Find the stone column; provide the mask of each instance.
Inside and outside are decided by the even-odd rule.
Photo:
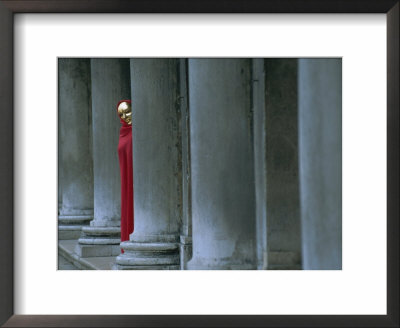
[[[255,206],[253,144],[252,131],[253,119],[251,109],[251,59],[189,59],[188,69],[189,83],[191,166],[193,242],[193,257],[188,263],[188,269],[255,269]]]
[[[90,74],[90,59],[75,59],[60,58],[58,62],[59,82],[58,143],[58,186],[59,208],[59,240],[66,239],[78,239],[81,234],[81,227],[87,225],[93,218],[93,179],[91,135],[91,97]]]
[[[180,153],[181,141],[179,119],[179,112],[178,59],[131,59],[131,76],[133,121],[132,125],[133,133],[134,202],[134,231],[130,237],[130,241],[122,242],[121,246],[124,250],[124,254],[119,255],[116,260],[116,269],[179,269],[179,240],[181,221],[181,162]]]
[[[179,80],[180,94],[179,101],[181,117],[182,153],[181,158],[182,156],[182,226],[180,240],[180,259],[181,269],[187,269],[187,262],[192,258],[192,228],[191,205],[191,182],[190,159],[190,116],[188,104],[187,72],[187,67],[188,59],[180,59],[179,62],[180,67],[179,72]]]
[[[342,59],[299,59],[298,81],[299,89],[299,134],[301,209],[302,235],[303,269],[342,269],[342,263],[342,137]]]
[[[79,244],[76,249],[77,254],[82,257],[93,256],[113,256],[120,254],[120,212],[121,208],[120,201],[120,172],[117,149],[119,139],[120,121],[116,109],[117,102],[122,99],[130,99],[130,76],[129,59],[91,59],[92,99],[93,133],[94,190],[94,220],[90,223],[90,227],[83,228],[84,235],[79,240]]]
[[[266,197],[267,237],[267,269],[301,269],[301,243],[298,170],[298,129],[297,68],[297,59],[265,59],[265,113]]]
[[[257,262],[257,269],[267,269],[267,209],[266,205],[267,197],[266,144],[266,138],[265,87],[265,70],[263,58],[252,59],[252,71],[253,113],[254,145],[254,164],[256,205],[255,209],[256,221]]]

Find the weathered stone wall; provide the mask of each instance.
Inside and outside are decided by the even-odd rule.
[[[302,229],[303,269],[342,269],[342,137],[342,74],[341,59],[300,59],[298,74],[299,96],[299,138],[301,209]]]

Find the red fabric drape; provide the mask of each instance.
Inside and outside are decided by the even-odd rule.
[[[132,147],[132,126],[128,124],[120,118],[121,124],[118,148],[118,152],[120,168],[121,186],[121,241],[129,240],[129,235],[134,231],[133,183],[133,170]],[[121,100],[117,105],[117,109],[119,105],[123,101],[131,103],[130,100]],[[123,253],[122,248],[121,251]]]

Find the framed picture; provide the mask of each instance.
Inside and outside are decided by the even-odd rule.
[[[399,1],[354,1],[347,3],[332,1],[316,1],[305,3],[289,0],[285,2],[186,3],[180,2],[94,1],[88,4],[65,1],[0,1],[1,46],[0,61],[1,138],[0,181],[1,236],[0,321],[5,326],[144,326],[149,325],[208,326],[398,326],[398,116],[399,108],[398,83]],[[76,64],[79,70],[87,68],[92,80],[90,106],[102,105],[106,91],[92,82],[110,79],[110,88],[123,80],[100,76],[110,68],[132,67],[139,79],[128,78],[128,85],[144,94],[151,89],[152,81],[146,87],[148,72],[153,69],[162,81],[171,67],[188,79],[187,87],[192,92],[190,108],[196,107],[198,79],[191,81],[196,72],[206,72],[216,80],[222,76],[246,75],[246,66],[253,82],[253,100],[259,71],[268,70],[268,79],[277,80],[291,70],[306,80],[312,60],[335,57],[343,76],[343,149],[343,259],[326,270],[303,258],[299,268],[316,270],[275,270],[219,271],[197,271],[204,263],[192,261],[193,270],[180,270],[175,261],[167,271],[114,270],[91,272],[57,270],[57,223],[53,203],[60,207],[56,181],[57,171],[57,131],[60,118],[71,119],[61,115],[60,108],[75,103],[60,102],[60,74]],[[270,269],[274,252],[255,250],[258,269]],[[200,143],[206,138],[197,125],[191,124],[192,148],[203,147]],[[132,245],[124,245],[126,253],[115,266],[125,267],[132,264],[129,255]],[[230,57],[225,71],[206,57]],[[291,86],[286,80],[287,94],[276,98],[286,110]],[[138,134],[136,138],[163,142],[150,130],[148,134]],[[287,70],[275,70],[275,59],[293,56],[282,64]],[[270,116],[277,133],[283,135],[284,124]],[[192,161],[204,165],[207,154],[199,151]],[[209,116],[194,115],[197,123],[213,124]],[[93,236],[88,233],[81,244],[79,252],[91,252],[91,248],[82,245]],[[309,14],[365,14],[380,14],[380,16],[314,15]],[[97,137],[103,148],[108,138],[97,129]],[[235,103],[226,102],[233,108],[230,122],[234,121],[234,107],[241,98],[236,93]],[[270,80],[266,79],[266,93],[273,102]],[[199,199],[208,190],[199,188],[197,183],[195,198]],[[294,82],[304,96],[308,92],[302,82]],[[147,104],[149,95],[141,101],[132,96],[134,105]],[[149,117],[136,112],[141,127]],[[248,245],[244,243],[235,253],[239,259]],[[322,78],[314,90],[330,86]],[[148,65],[141,58],[161,57]],[[197,238],[197,250],[209,240]],[[222,230],[217,230],[218,238],[227,241]],[[276,150],[277,156],[285,152],[282,144]],[[239,15],[206,15],[211,13],[234,13]],[[152,104],[161,108],[168,99]],[[119,58],[113,64],[101,58]],[[146,144],[142,152],[135,151],[146,159]],[[150,119],[154,127],[158,125],[156,116]],[[300,166],[308,161],[301,153]],[[303,96],[305,107],[310,104],[309,98]],[[85,90],[77,79],[78,90]],[[256,171],[256,182],[263,178]],[[115,189],[110,197],[119,198]],[[257,112],[250,111],[251,122]],[[289,66],[298,59],[298,67]],[[196,218],[197,229],[203,223]],[[203,96],[197,103],[208,101]],[[95,117],[96,125],[103,118]],[[311,129],[300,123],[299,128]],[[181,82],[176,88],[186,88]],[[164,95],[156,93],[159,101]],[[354,54],[344,50],[348,46]],[[72,230],[62,231],[67,236]]]

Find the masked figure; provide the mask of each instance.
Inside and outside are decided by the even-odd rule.
[[[134,226],[133,201],[133,170],[132,147],[132,121],[131,100],[121,100],[117,106],[117,111],[122,125],[120,129],[120,133],[118,147],[118,153],[120,166],[121,188],[121,241],[129,240],[129,235],[133,232]],[[123,250],[121,250],[122,254]]]

